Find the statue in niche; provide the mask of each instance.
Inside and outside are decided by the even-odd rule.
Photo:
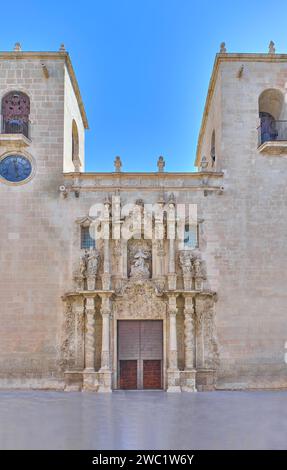
[[[194,264],[194,274],[195,278],[203,278],[204,276],[202,265],[202,263],[201,259],[197,258],[194,261],[193,266]]]
[[[81,256],[80,260],[79,269],[76,273],[74,277],[78,287],[81,291],[85,289],[85,281],[87,284],[87,290],[95,290],[96,278],[98,269],[99,261],[99,255],[98,251],[94,248],[90,248],[90,250],[85,250],[84,254]]]
[[[137,278],[146,279],[150,277],[150,272],[148,264],[149,254],[145,251],[143,249],[139,248],[135,253],[133,257],[133,263],[131,267],[131,277],[133,278]]]
[[[191,275],[193,271],[192,262],[192,253],[189,251],[181,251],[180,254],[179,258],[180,266],[182,270],[183,275]]]
[[[88,252],[86,249],[85,252],[83,256],[81,256],[80,261],[80,266],[79,270],[81,279],[83,279],[84,280],[86,276],[87,268],[88,253]]]
[[[98,275],[97,274],[98,268],[99,255],[98,251],[94,248],[90,248],[90,250],[87,254],[87,277],[94,276]]]

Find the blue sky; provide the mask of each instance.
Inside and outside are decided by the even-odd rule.
[[[91,128],[86,134],[86,171],[113,171],[114,156],[121,155],[124,171],[155,171],[158,155],[164,155],[166,162],[166,171],[192,171],[198,134],[209,80],[215,55],[221,42],[225,40],[228,52],[267,52],[270,39],[275,42],[277,52],[287,52],[287,2],[282,0],[275,2],[260,0],[209,1],[177,0],[135,0],[45,1],[13,0],[13,2],[1,2],[1,23],[0,50],[11,50],[16,41],[21,42],[23,50],[58,50],[60,43],[64,42],[71,56],[81,90]]]

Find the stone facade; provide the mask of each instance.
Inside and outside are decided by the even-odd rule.
[[[0,133],[0,160],[11,154],[26,155],[34,169],[30,178],[22,182],[7,182],[4,177],[0,178],[1,243],[0,328],[0,387],[45,388],[107,392],[119,387],[118,344],[118,322],[122,320],[161,320],[163,327],[163,388],[170,392],[238,388],[281,388],[287,386],[287,378],[284,347],[287,340],[285,270],[287,251],[285,245],[287,226],[284,169],[286,162],[284,142],[258,149],[259,97],[266,89],[278,89],[284,96],[287,71],[287,56],[272,54],[241,55],[222,52],[216,57],[199,139],[196,163],[201,170],[194,173],[167,173],[163,157],[159,157],[157,173],[124,173],[120,158],[116,156],[114,173],[84,173],[84,131],[88,125],[78,87],[68,54],[62,50],[57,53],[27,53],[19,51],[0,54],[0,99],[16,89],[30,97],[29,135]],[[177,229],[172,220],[178,206],[197,206],[197,234],[193,247],[171,237],[169,232]],[[154,212],[149,219],[154,235],[146,240],[143,227],[145,204],[151,204],[165,214],[162,222]],[[95,241],[95,247],[84,247],[80,239],[85,229],[102,231],[103,236]],[[123,211],[127,204],[135,206],[139,222]],[[96,204],[103,208],[98,227],[94,227]],[[280,120],[285,121],[287,109],[284,101],[280,109]],[[132,227],[134,236],[127,238],[122,235]],[[278,108],[274,93],[271,106]],[[113,215],[116,210],[122,211],[118,219]],[[269,102],[264,98],[265,113]],[[162,229],[162,237],[154,236]]]

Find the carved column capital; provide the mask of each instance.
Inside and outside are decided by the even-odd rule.
[[[187,315],[193,315],[194,313],[194,307],[193,300],[193,296],[189,295],[191,296],[184,296],[185,300],[184,314]]]
[[[168,311],[169,315],[176,315],[178,311],[177,304],[177,294],[173,294],[168,296]]]
[[[101,306],[101,314],[104,315],[110,315],[111,313],[111,297],[110,295],[106,295],[102,294],[100,295],[102,303]]]

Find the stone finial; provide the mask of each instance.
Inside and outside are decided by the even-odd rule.
[[[244,65],[241,65],[241,66],[238,71],[237,76],[237,78],[241,78],[243,74],[244,69]]]
[[[275,54],[275,43],[272,41],[270,41],[269,46],[269,54]]]
[[[109,196],[107,194],[104,200],[104,205],[106,206],[110,206],[111,205],[111,201]]]
[[[140,198],[136,200],[135,203],[136,206],[144,207],[144,203],[143,199],[140,199]]]
[[[157,163],[158,171],[159,172],[163,172],[164,170],[165,165],[165,161],[163,156],[160,156],[158,159]]]
[[[163,206],[165,203],[164,195],[162,193],[159,197],[159,198],[157,202],[158,204]]]
[[[200,163],[200,171],[202,171],[206,170],[206,169],[208,166],[208,162],[205,156],[203,156]]]
[[[225,42],[222,42],[220,45],[220,53],[226,53],[227,51],[225,46],[226,46]]]
[[[20,42],[16,42],[14,46],[14,50],[15,52],[19,52],[23,50],[22,49]]]
[[[59,51],[60,52],[66,52],[65,46],[63,42],[60,46]]]
[[[118,156],[116,156],[114,162],[115,172],[120,172],[122,167],[122,165],[121,158]]]

